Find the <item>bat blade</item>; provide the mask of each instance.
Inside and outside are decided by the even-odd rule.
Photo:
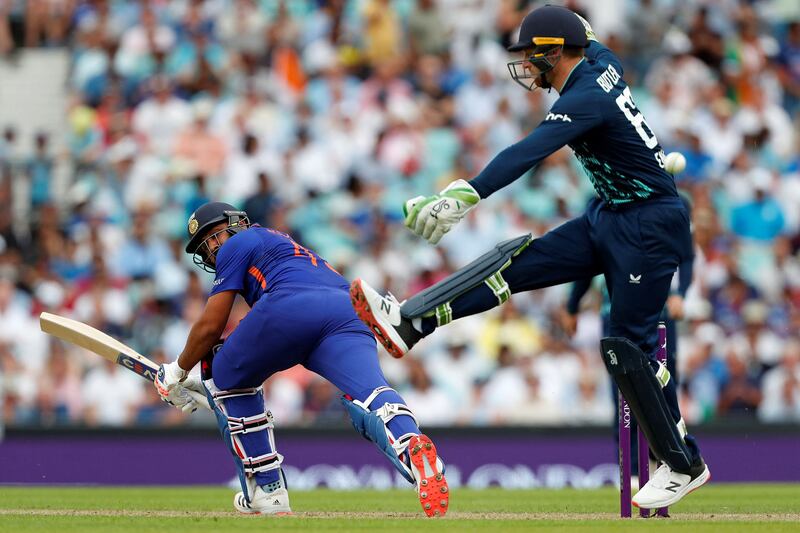
[[[88,325],[78,321],[49,313],[40,313],[40,327],[44,332],[93,352],[134,372],[150,380],[155,379],[158,367],[154,362],[112,337]]]
[[[125,344],[95,328],[84,323],[66,317],[44,312],[40,316],[40,327],[42,331],[70,343],[84,348],[118,364],[152,382],[156,377],[158,370],[158,365],[148,358],[140,354]],[[203,406],[208,408],[207,400],[204,395],[196,391],[187,389],[190,395]]]

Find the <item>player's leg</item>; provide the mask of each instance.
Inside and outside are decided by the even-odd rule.
[[[650,481],[633,499],[634,504],[644,508],[658,508],[671,505],[708,480],[709,474],[693,437],[687,435],[678,404],[675,384],[666,368],[656,360],[657,340],[657,326],[667,297],[672,276],[681,256],[691,244],[688,234],[688,218],[667,204],[617,213],[603,218],[597,227],[604,234],[603,243],[606,280],[611,298],[610,337],[603,338],[601,345],[604,362],[634,414],[657,459],[665,465],[659,469]],[[658,224],[652,224],[652,217],[657,217]]]
[[[400,395],[389,386],[379,366],[374,338],[353,314],[346,296],[339,305],[329,305],[333,311],[340,307],[341,329],[326,335],[306,361],[305,366],[330,381],[346,394],[341,400],[351,418],[354,428],[365,438],[373,442],[407,480],[415,485],[424,512],[429,516],[441,516],[446,513],[449,503],[449,491],[444,473],[444,466],[431,439],[421,432],[414,415]]]
[[[440,282],[410,298],[401,304],[392,296],[383,297],[361,280],[355,280],[351,286],[351,298],[359,317],[368,325],[385,348],[395,357],[402,357],[414,344],[437,328],[459,318],[483,312],[503,303],[514,293],[542,288],[596,275],[600,270],[591,238],[587,216],[583,215],[552,230],[540,238],[521,237],[501,243],[489,252]]]
[[[303,345],[302,335],[294,335],[281,317],[287,313],[279,303],[271,306],[257,304],[240,323],[222,346],[202,362],[203,381],[222,436],[234,459],[242,489],[234,498],[234,507],[241,512],[251,514],[270,514],[290,512],[289,500],[286,482],[281,467],[283,457],[277,450],[273,432],[274,428],[272,415],[265,407],[261,384],[270,375],[301,362],[300,354],[311,347]],[[280,334],[274,334],[277,327]]]

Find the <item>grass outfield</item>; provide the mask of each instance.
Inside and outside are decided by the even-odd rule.
[[[281,517],[238,516],[232,509],[232,490],[214,487],[169,488],[159,487],[127,488],[91,487],[0,487],[0,532],[50,531],[59,533],[93,531],[116,532],[235,532],[273,530],[362,530],[385,531],[416,529],[435,531],[484,531],[545,529],[564,531],[647,530],[716,531],[723,528],[732,531],[800,531],[800,485],[713,484],[699,490],[671,509],[672,519],[618,519],[618,492],[611,488],[598,490],[535,490],[517,491],[460,489],[453,491],[448,516],[438,520],[425,518],[412,491],[371,491],[337,492],[322,490],[290,493],[294,515]]]

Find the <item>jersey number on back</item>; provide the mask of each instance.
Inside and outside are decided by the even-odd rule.
[[[637,108],[632,98],[629,87],[625,87],[621,94],[616,99],[616,103],[636,130],[639,135],[649,149],[653,149],[657,146],[658,142],[656,137],[647,123],[643,115]]]

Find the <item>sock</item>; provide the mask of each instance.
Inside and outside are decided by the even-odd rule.
[[[422,334],[424,336],[430,335],[437,327],[437,321],[435,317],[423,317],[425,318],[415,319],[420,321],[420,326],[419,330]]]

